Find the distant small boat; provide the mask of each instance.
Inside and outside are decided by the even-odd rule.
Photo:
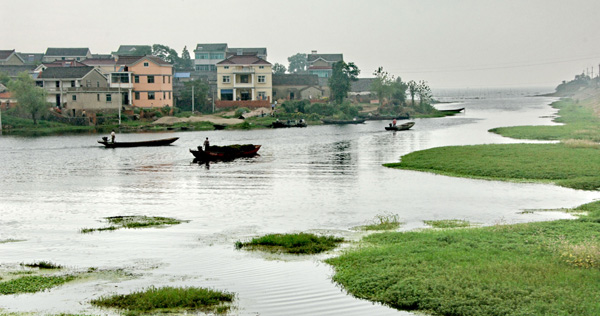
[[[213,124],[213,128],[216,130],[222,130],[226,128],[226,125],[220,124]]]
[[[394,126],[386,126],[385,129],[391,131],[396,131],[407,130],[411,128],[411,127],[415,125],[415,122],[407,122],[402,124]]]
[[[365,122],[365,119],[355,119],[357,118],[350,120],[344,120],[326,119],[322,119],[321,121],[325,124],[337,124],[341,125],[346,124],[361,124]]]
[[[261,145],[257,145],[249,144],[241,145],[235,144],[237,145],[219,146],[211,146],[206,150],[202,150],[202,146],[198,146],[198,150],[189,149],[196,159],[201,161],[222,160],[231,160],[236,158],[247,157],[251,157],[257,154],[258,151],[261,147]]]
[[[307,127],[307,125],[305,122],[299,121],[301,122],[295,121],[289,121],[289,120],[286,122],[280,121],[276,121],[271,124],[271,127],[274,128],[281,128],[300,127]]]
[[[179,139],[179,137],[177,137],[162,139],[145,141],[127,142],[109,142],[107,137],[102,137],[102,140],[98,140],[98,143],[102,144],[107,148],[133,147],[141,147],[160,146],[164,146],[169,145]]]
[[[410,119],[410,115],[408,114],[403,114],[401,115],[370,115],[365,117],[365,119],[370,120],[394,120],[392,119],[403,120]]]
[[[462,107],[464,108],[453,109],[443,110],[438,110],[439,112],[446,113],[458,113],[464,110],[466,108]]]

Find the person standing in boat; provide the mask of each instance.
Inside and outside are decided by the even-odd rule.
[[[207,136],[204,142],[204,149],[205,151],[208,150],[208,149],[210,146],[209,140]]]
[[[116,135],[114,130],[112,130],[110,136],[111,134],[111,142],[114,143],[115,143],[115,139]]]
[[[396,126],[397,122],[396,118],[394,118],[392,124],[394,126]]]

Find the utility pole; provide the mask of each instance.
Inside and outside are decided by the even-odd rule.
[[[194,90],[194,86],[192,81],[192,114],[194,113],[195,107]]]
[[[1,110],[1,104],[0,106],[0,135],[2,135],[2,123],[1,112],[2,108]]]

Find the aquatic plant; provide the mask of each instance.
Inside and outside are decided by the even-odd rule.
[[[302,233],[298,233],[296,234],[270,234],[260,237],[254,238],[248,242],[237,241],[235,244],[236,249],[240,249],[244,247],[250,249],[258,249],[276,253],[279,252],[295,254],[315,254],[333,249],[340,243],[344,241],[344,239],[340,237],[330,236],[318,236],[314,234]]]
[[[6,295],[22,293],[32,293],[41,291],[66,283],[76,278],[72,275],[54,276],[48,276],[30,275],[2,282],[0,282],[0,294]]]
[[[425,220],[424,223],[433,227],[434,228],[452,228],[469,227],[470,223],[468,221],[464,220],[450,219],[452,220]]]
[[[105,218],[109,224],[114,224],[109,226],[101,228],[84,228],[79,231],[82,233],[91,233],[95,231],[110,231],[122,228],[131,228],[129,229],[138,228],[155,227],[159,227],[167,225],[174,225],[186,222],[188,221],[165,217],[134,216],[115,216]]]
[[[197,311],[220,313],[226,313],[230,308],[230,304],[234,298],[234,294],[226,292],[203,288],[191,287],[166,287],[158,288],[152,287],[145,290],[131,293],[132,294],[106,296],[92,300],[90,303],[97,306],[114,308],[127,310],[129,315],[136,315],[149,312],[173,311],[173,309],[181,309],[191,311],[199,310]]]
[[[373,230],[392,230],[398,228],[402,224],[399,220],[399,214],[384,213],[382,214],[375,215],[375,219],[371,223],[361,227],[363,229],[368,231]]]
[[[22,266],[26,266],[31,268],[48,269],[62,269],[62,266],[58,265],[48,261],[38,261],[40,262],[30,263],[21,263]]]

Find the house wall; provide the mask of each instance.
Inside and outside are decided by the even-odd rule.
[[[14,53],[10,55],[6,61],[0,61],[0,64],[3,65],[24,65],[24,62],[20,59],[18,58],[16,54],[15,55]]]
[[[228,65],[217,65],[217,99],[221,100],[221,94],[222,90],[234,90],[234,101],[240,96],[240,92],[244,90],[254,90],[252,100],[259,100],[260,93],[263,92],[266,99],[272,99],[272,69],[271,65],[240,65],[230,64]],[[240,83],[239,78],[245,74],[250,75],[250,79],[248,83]],[[265,82],[258,82],[259,76],[265,76]],[[225,76],[229,76],[229,82],[223,82]],[[243,68],[250,69],[250,71],[244,72]]]
[[[145,108],[164,107],[168,106],[173,108],[173,74],[171,65],[159,65],[148,59],[141,59],[139,62],[129,67],[129,71],[133,73],[133,85],[132,102],[133,106],[141,107]],[[149,76],[154,76],[154,83],[148,83]],[[139,76],[139,82],[135,83],[135,76]],[[154,99],[149,99],[152,92],[154,95]],[[136,99],[136,91],[139,95],[139,99]],[[143,65],[147,62],[147,66]]]
[[[66,114],[72,116],[81,116],[82,109],[90,113],[117,111],[122,101],[122,95],[113,88],[98,89],[96,88],[81,88],[67,91],[64,95],[66,99],[66,102],[64,106],[63,112],[66,111]],[[77,100],[72,100],[74,95]],[[71,112],[75,109],[75,115]]]
[[[304,99],[318,99],[328,95],[325,95],[323,90],[313,86],[286,85],[279,85],[274,87],[273,86],[274,95],[274,99],[279,100],[287,100],[291,99],[291,93],[293,91],[295,100]]]

